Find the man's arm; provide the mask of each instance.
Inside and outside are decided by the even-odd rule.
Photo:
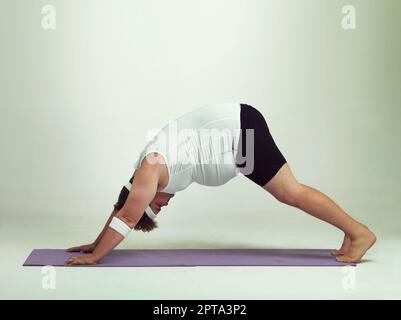
[[[142,166],[137,170],[133,180],[133,185],[136,185],[131,190],[123,207],[117,212],[116,217],[126,223],[132,230],[141,218],[146,208],[153,199],[157,191],[158,181],[159,180],[158,175],[157,165],[156,165],[144,160]],[[84,256],[74,257],[69,258],[66,262],[68,265],[81,264],[93,264],[100,260],[118,245],[124,238],[120,233],[109,227],[108,226],[92,254]]]
[[[101,232],[94,242],[95,247],[99,244],[109,225],[114,216],[118,213],[118,210],[114,209],[111,214],[103,228]]]
[[[98,244],[105,233],[113,218],[117,213],[119,209],[115,209],[117,205],[120,209],[123,206],[127,198],[129,193],[125,194],[124,190],[125,188],[124,187],[121,191],[114,209],[113,210],[105,224],[102,230],[98,236],[95,241],[89,244],[72,247],[66,250],[68,252],[72,252],[91,253],[93,252]],[[135,173],[134,171],[132,178],[133,179],[134,179]]]
[[[105,233],[111,221],[116,214],[117,214],[118,210],[114,209],[110,215],[100,234],[98,236],[94,242],[89,244],[72,247],[65,250],[68,252],[74,252],[91,253],[93,252],[98,244]]]

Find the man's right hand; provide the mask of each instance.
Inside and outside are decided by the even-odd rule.
[[[96,244],[94,243],[91,244],[83,245],[70,248],[65,251],[70,252],[76,252],[87,253],[91,253],[95,250]]]

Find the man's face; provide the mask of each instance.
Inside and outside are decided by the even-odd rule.
[[[169,201],[174,195],[175,194],[171,194],[162,192],[157,192],[154,198],[150,204],[149,205],[155,214],[157,214],[160,212],[161,208],[168,205]]]

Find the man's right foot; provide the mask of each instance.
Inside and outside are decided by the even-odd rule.
[[[371,248],[376,241],[376,235],[368,229],[365,230],[352,238],[351,239],[351,245],[348,251],[344,254],[336,257],[337,262],[352,262],[356,263],[360,262],[362,258],[368,249]]]

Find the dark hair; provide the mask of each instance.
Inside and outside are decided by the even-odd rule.
[[[158,227],[157,223],[155,221],[148,217],[146,213],[144,213],[139,221],[134,228],[136,230],[140,230],[144,232],[149,232]]]
[[[136,230],[140,230],[144,232],[149,232],[158,227],[157,223],[147,216],[146,212],[144,212],[141,218],[138,222],[134,228]],[[118,211],[123,207],[126,201],[129,194],[129,190],[125,187],[123,187],[120,192],[117,203],[114,204],[114,208],[117,212]],[[132,177],[130,181],[132,184],[133,177]]]
[[[136,226],[133,228],[136,230],[140,230],[144,232],[149,232],[154,229],[158,227],[156,222],[151,219],[147,216],[146,212],[145,211],[141,218],[138,222]],[[114,208],[117,212],[118,211],[123,207],[128,196],[129,192],[125,187],[123,187],[120,193],[118,201],[114,204]]]

